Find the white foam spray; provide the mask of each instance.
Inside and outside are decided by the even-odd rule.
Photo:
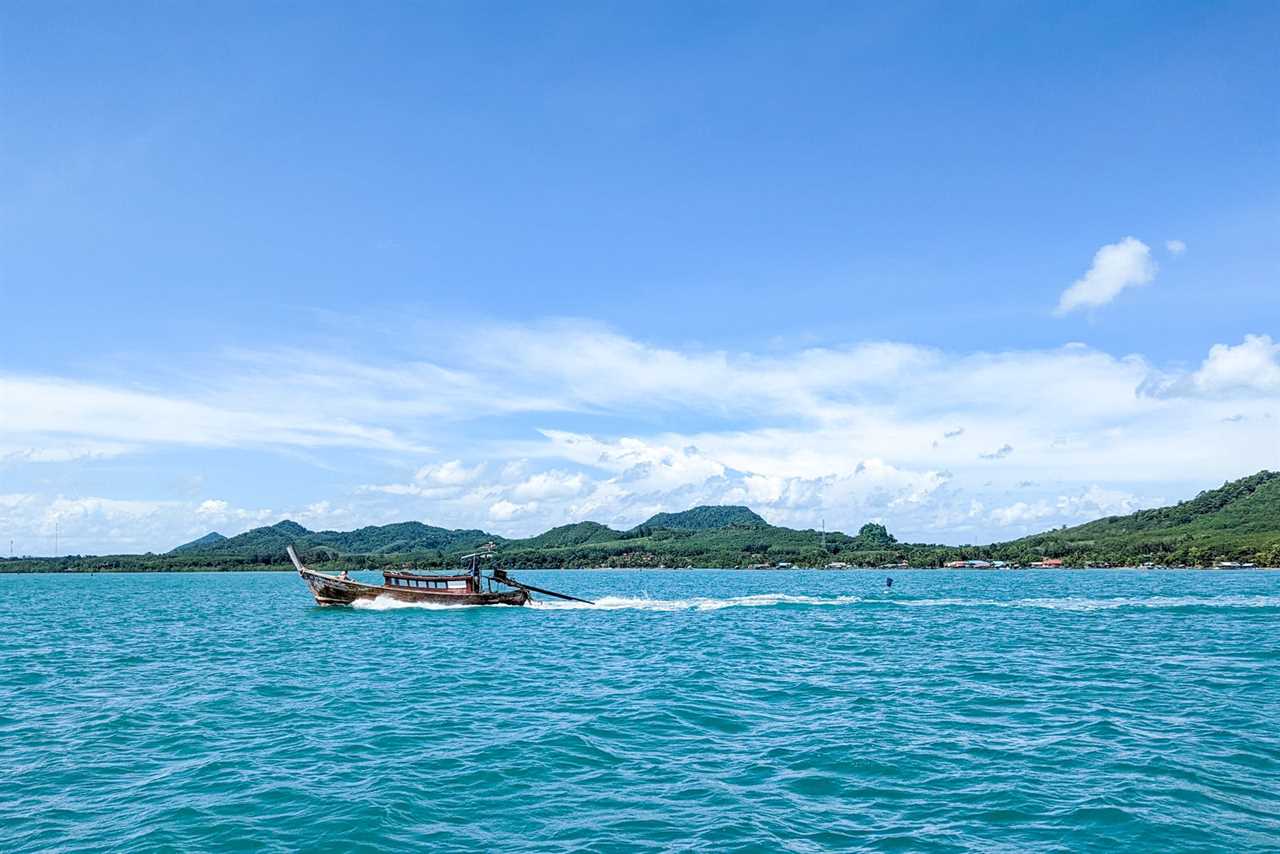
[[[1127,608],[1142,609],[1174,609],[1200,607],[1221,608],[1280,608],[1280,596],[1252,595],[1228,595],[1212,597],[1174,597],[1166,596],[1102,598],[1060,597],[1023,598],[1006,600],[970,598],[930,598],[926,599],[863,597],[851,595],[825,597],[776,593],[767,593],[725,598],[701,597],[670,599],[606,596],[590,603],[535,599],[528,604],[531,609],[541,611],[610,611],[627,610],[661,612],[697,611],[706,612],[735,608],[788,606],[835,607],[859,605],[891,607],[986,608],[1019,608],[1082,612]],[[383,611],[412,609],[448,611],[488,606],[423,602],[404,602],[387,597],[353,602],[353,607],[364,610]]]

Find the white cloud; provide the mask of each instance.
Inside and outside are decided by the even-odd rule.
[[[747,468],[736,469],[698,448],[690,437],[604,439],[585,434],[547,430],[542,444],[519,446],[521,452],[532,452],[535,460],[517,459],[493,478],[454,493],[424,496],[423,513],[438,521],[451,520],[470,525],[479,518],[497,525],[496,533],[520,537],[563,523],[589,519],[628,528],[658,511],[683,509],[698,504],[747,504],[774,522],[816,527],[825,512],[832,521],[856,527],[871,516],[890,511],[908,513],[926,505],[950,480],[950,474],[935,470],[905,470],[876,458],[832,457],[815,476],[773,474]],[[557,467],[526,474],[539,459],[555,462]],[[391,487],[379,487],[376,492],[401,492]]]
[[[116,545],[115,551],[138,551],[151,547],[155,533],[178,507],[179,502],[84,496],[71,497],[28,495],[22,502],[2,507],[0,522],[14,537],[17,554],[90,553],[107,550],[101,547],[105,542]]]
[[[0,446],[0,463],[57,463],[80,462],[114,458],[136,450],[135,446],[117,442],[74,442],[70,443],[43,444],[23,447],[11,446]]]
[[[150,444],[169,444],[214,447],[285,445],[305,447],[344,446],[371,447],[395,450],[415,449],[386,428],[356,424],[341,418],[315,417],[310,406],[296,409],[281,404],[254,409],[232,408],[190,399],[53,378],[0,376],[0,398],[6,401],[5,419],[0,424],[0,434],[15,437],[42,436],[44,448],[64,442],[67,437],[89,437],[109,443],[104,446],[117,452]]]
[[[228,501],[220,499],[205,499],[195,507],[194,516],[200,525],[206,526],[205,534],[210,528],[226,535],[237,533],[252,527],[270,524],[288,518],[308,526],[307,518],[323,519],[330,515],[331,505],[330,501],[320,501],[298,510],[280,513],[268,508],[247,508],[234,506]],[[178,514],[185,514],[187,505],[181,502],[175,502],[169,505],[177,509]],[[343,515],[342,511],[334,511],[339,516]]]
[[[351,507],[323,500],[280,512],[267,509],[242,508],[222,499],[205,499],[200,501],[124,499],[88,495],[76,496],[13,493],[0,495],[0,530],[15,540],[15,553],[32,555],[129,553],[146,551],[163,552],[214,530],[230,537],[254,527],[273,524],[288,517],[313,530],[354,527]],[[404,520],[398,511],[385,515],[377,508],[361,508],[361,520],[377,523]]]
[[[653,491],[677,488],[723,476],[726,468],[722,463],[707,457],[694,445],[675,447],[655,443],[638,438],[625,437],[612,441],[602,441],[588,435],[552,430],[542,431],[551,444],[550,452],[565,459],[613,473],[637,490]]]
[[[368,493],[382,493],[390,495],[407,496],[421,496],[437,494],[435,490],[427,489],[415,484],[390,483],[392,484],[379,484],[361,485],[357,491]]]
[[[1156,506],[1165,502],[1162,498],[1157,498],[1144,500],[1123,490],[1109,489],[1093,484],[1080,494],[1059,497],[1058,506],[1063,515],[1074,517],[1078,520],[1107,516],[1128,514],[1144,507]]]
[[[1147,284],[1154,279],[1158,268],[1147,245],[1133,237],[1127,237],[1117,243],[1105,245],[1096,252],[1091,268],[1061,294],[1055,314],[1061,316],[1077,309],[1097,307],[1109,303],[1125,288]]]
[[[1006,405],[1009,391],[1051,406],[1071,404],[1077,412],[1114,411],[1133,390],[1126,373],[1149,371],[1139,360],[1119,360],[1086,348],[959,355],[924,347],[880,342],[806,350],[767,358],[749,353],[681,351],[653,347],[592,326],[563,323],[541,327],[498,329],[484,338],[491,344],[471,354],[465,368],[411,362],[385,367],[285,351],[237,355],[236,371],[223,379],[204,382],[198,391],[147,392],[62,379],[0,376],[0,393],[11,405],[0,425],[0,441],[24,453],[50,456],[70,445],[103,453],[141,452],[159,445],[229,448],[368,449],[395,453],[420,452],[437,443],[456,444],[459,420],[507,418],[538,412],[554,425],[561,412],[633,416],[639,412],[694,413],[747,422],[758,419],[843,423],[887,410],[949,408],[950,415],[917,420],[910,437],[927,428],[926,446],[945,432],[952,446],[964,446],[949,419],[984,406]],[[416,481],[418,489],[458,486],[477,478],[480,470],[457,459],[424,467]],[[291,398],[306,401],[304,406],[281,405],[278,380],[279,364],[289,364]]]
[[[1222,344],[1214,345],[1200,368],[1190,376],[1190,384],[1199,394],[1214,395],[1236,392],[1256,392],[1266,394],[1280,394],[1280,342],[1274,342],[1269,335],[1246,335],[1242,343],[1234,346]]]
[[[1033,503],[1019,501],[1006,507],[994,508],[990,514],[992,520],[1002,527],[1041,520],[1054,515],[1056,510],[1044,500]]]
[[[99,497],[64,498],[60,496],[48,505],[45,514],[45,531],[55,521],[100,516],[110,520],[131,520],[150,515],[162,508],[171,506],[172,502],[139,500],[127,500]]]
[[[439,486],[459,486],[474,481],[483,471],[483,464],[468,469],[461,460],[455,459],[444,463],[433,465],[427,465],[420,468],[414,476],[417,481]]]
[[[1280,344],[1267,335],[1255,335],[1250,334],[1238,345],[1216,344],[1211,347],[1207,357],[1196,371],[1186,374],[1172,374],[1153,372],[1139,389],[1143,394],[1165,398],[1188,397],[1212,398],[1269,397],[1280,396]]]
[[[141,532],[131,541],[165,548],[213,529],[228,533],[291,516],[310,526],[348,527],[414,518],[451,527],[487,527],[510,536],[586,518],[629,528],[653,512],[706,503],[743,503],[782,524],[855,528],[870,518],[883,518],[897,534],[944,542],[1005,532],[1047,505],[1061,519],[1063,495],[1079,504],[1086,484],[1134,495],[1182,495],[1274,463],[1275,423],[1269,415],[1280,401],[1280,347],[1265,334],[1214,347],[1197,370],[1165,374],[1140,356],[1115,356],[1081,345],[1034,350],[957,353],[905,344],[857,343],[770,354],[656,347],[591,325],[564,321],[487,335],[485,347],[454,363],[368,363],[295,353],[239,354],[237,375],[210,380],[198,394],[182,384],[161,393],[62,380],[0,377],[0,390],[19,404],[0,413],[0,448],[26,451],[3,459],[5,471],[25,473],[37,456],[66,462],[181,444],[206,447],[316,449],[376,484],[343,486],[350,494],[300,497],[291,513],[246,507],[187,488],[186,499],[118,529]],[[106,518],[124,519],[123,510],[100,506],[91,513],[101,545],[120,544]],[[308,405],[281,406],[277,365],[288,356],[291,395]],[[47,481],[34,474],[26,481],[5,480],[11,494],[36,493]],[[21,516],[15,527],[38,533],[27,503],[10,512],[0,503],[0,516]],[[1024,481],[1044,485],[1042,494],[1008,493]],[[359,456],[338,457],[338,448],[360,450]]]
[[[1165,245],[1168,252],[1174,256],[1178,256],[1182,254],[1186,251],[1187,247],[1186,243],[1180,240],[1175,239],[1167,241]]]
[[[488,514],[490,519],[501,522],[505,522],[536,508],[536,504],[529,504],[521,505],[504,499],[493,503],[489,508]]]
[[[1006,506],[994,508],[988,514],[993,523],[1001,527],[1017,527],[1019,534],[1064,524],[1071,525],[1106,516],[1128,514],[1144,507],[1155,506],[1164,502],[1159,498],[1144,500],[1121,490],[1107,489],[1095,484],[1075,494],[1066,494],[1029,501],[1021,500]]]
[[[533,475],[513,488],[511,494],[523,500],[542,500],[571,497],[581,494],[586,487],[586,477],[581,473],[571,474],[567,472],[554,470]]]

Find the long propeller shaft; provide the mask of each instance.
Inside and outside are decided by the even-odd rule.
[[[508,577],[499,578],[495,576],[494,580],[512,587],[523,589],[529,592],[533,592],[569,601],[573,601],[588,604],[595,604],[593,601],[584,599],[518,582]]]

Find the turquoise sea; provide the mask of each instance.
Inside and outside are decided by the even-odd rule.
[[[549,602],[533,608],[316,608],[299,578],[289,573],[0,576],[0,851],[796,851],[1280,851],[1280,572],[1139,571],[895,572],[891,591],[878,572],[520,572],[529,582],[600,600],[595,607]]]

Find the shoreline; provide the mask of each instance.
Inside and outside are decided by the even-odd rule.
[[[1031,573],[1042,574],[1066,572],[1208,572],[1230,574],[1278,571],[1280,567],[1263,566],[1241,567],[1188,566],[1038,567],[1002,567],[996,568],[912,566],[902,567],[845,567],[841,568],[805,567],[772,568],[748,567],[517,567],[508,568],[519,572],[633,572],[656,573],[691,572],[745,572],[769,574],[808,573],[839,574],[847,573],[930,572],[987,574],[1004,573]],[[27,575],[168,575],[255,573],[295,573],[293,567],[270,567],[259,566],[238,568],[197,567],[188,569],[45,569],[9,569],[0,567],[0,575],[20,576]],[[383,569],[351,569],[353,573],[381,574]],[[423,572],[448,571],[442,567],[426,567]]]

